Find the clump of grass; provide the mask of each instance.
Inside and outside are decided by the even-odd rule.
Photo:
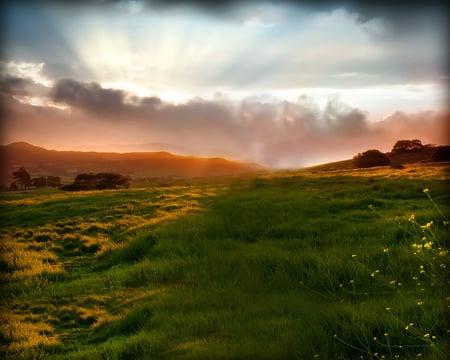
[[[353,341],[348,338],[348,333],[344,335],[337,334],[333,335],[337,341],[353,351],[360,354],[362,358],[377,359],[419,358],[444,359],[449,350],[448,343],[450,332],[450,326],[446,316],[450,300],[448,285],[449,250],[443,245],[444,239],[448,239],[449,231],[449,221],[430,195],[429,188],[423,190],[441,218],[437,221],[431,220],[423,224],[419,223],[413,213],[409,218],[407,224],[398,225],[408,234],[410,241],[410,247],[407,252],[399,253],[404,259],[403,265],[408,269],[399,269],[396,274],[394,265],[398,267],[399,263],[388,246],[381,250],[388,261],[384,266],[379,266],[371,272],[371,277],[374,281],[373,286],[378,289],[390,289],[394,296],[379,309],[379,317],[386,319],[381,327],[373,328],[361,337],[356,336]],[[368,268],[370,264],[360,261],[355,253],[352,258],[359,263],[362,268]],[[372,206],[368,207],[377,214],[382,215]],[[390,265],[391,269],[385,271]]]

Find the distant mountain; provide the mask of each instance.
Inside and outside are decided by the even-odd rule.
[[[33,176],[60,176],[64,182],[70,182],[77,174],[84,173],[113,172],[128,176],[135,180],[162,178],[181,178],[204,177],[251,173],[263,171],[265,167],[255,164],[235,162],[221,158],[205,158],[190,156],[179,156],[164,152],[136,152],[124,153],[102,152],[63,151],[49,150],[23,142],[17,142],[7,145],[0,145],[0,157],[1,163],[0,174],[2,187],[9,186],[13,171],[20,167],[24,167]]]
[[[131,152],[168,152],[173,154],[182,155],[189,155],[194,152],[186,147],[165,143],[150,142],[152,143],[134,144],[111,144],[96,146],[78,146],[77,149],[84,151],[107,152],[116,152],[120,153]]]

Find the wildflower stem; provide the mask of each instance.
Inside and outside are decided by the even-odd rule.
[[[335,333],[334,338],[343,344],[349,346],[349,347],[362,352],[365,353],[370,354],[365,349],[359,348],[341,339]]]
[[[449,221],[447,217],[445,216],[441,210],[437,205],[430,195],[429,192],[425,192],[427,196],[435,208],[441,216],[445,221]]]

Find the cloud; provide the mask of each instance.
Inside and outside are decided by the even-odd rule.
[[[57,81],[51,92],[52,100],[57,102],[61,102],[93,112],[114,112],[122,109],[125,95],[125,94],[122,90],[106,89],[102,88],[99,84],[94,82],[88,83],[82,83],[72,79],[62,79]]]
[[[50,89],[50,88],[36,82],[29,78],[25,78],[11,75],[7,74],[0,74],[0,93],[5,95],[16,96],[42,97],[47,95]]]
[[[447,137],[449,114],[429,111],[417,113],[397,112],[377,123],[369,122],[365,111],[344,104],[336,97],[330,99],[324,106],[320,106],[307,96],[302,96],[295,101],[245,99],[238,102],[233,102],[224,97],[217,97],[213,100],[195,98],[184,104],[174,104],[155,97],[136,98],[130,103],[125,92],[103,88],[96,83],[83,83],[68,79],[57,82],[52,91],[53,99],[73,107],[69,112],[43,106],[39,107],[18,103],[12,98],[4,103],[4,141],[9,142],[21,140],[52,148],[96,147],[109,144],[128,144],[163,143],[186,149],[185,155],[190,154],[201,156],[221,156],[239,160],[248,160],[276,167],[296,167],[316,163],[345,159],[370,148],[376,148],[382,151],[389,151],[398,139],[419,138],[425,143],[445,144],[450,142]]]

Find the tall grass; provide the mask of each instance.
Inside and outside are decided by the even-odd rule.
[[[294,359],[350,359],[413,358],[444,359],[449,350],[448,297],[448,219],[450,197],[445,180],[437,179],[339,176],[316,178],[294,175],[239,180],[227,185],[132,189],[116,192],[107,191],[68,196],[57,192],[40,195],[3,195],[2,205],[10,214],[3,219],[3,235],[18,246],[8,245],[7,254],[37,257],[36,246],[59,271],[22,273],[5,257],[2,263],[2,278],[5,296],[1,329],[2,355],[7,358],[100,359]],[[35,334],[33,344],[10,332],[12,322],[17,327]],[[38,287],[32,286],[42,277],[47,280]],[[25,266],[43,268],[37,261]],[[61,212],[66,207],[74,211]]]

